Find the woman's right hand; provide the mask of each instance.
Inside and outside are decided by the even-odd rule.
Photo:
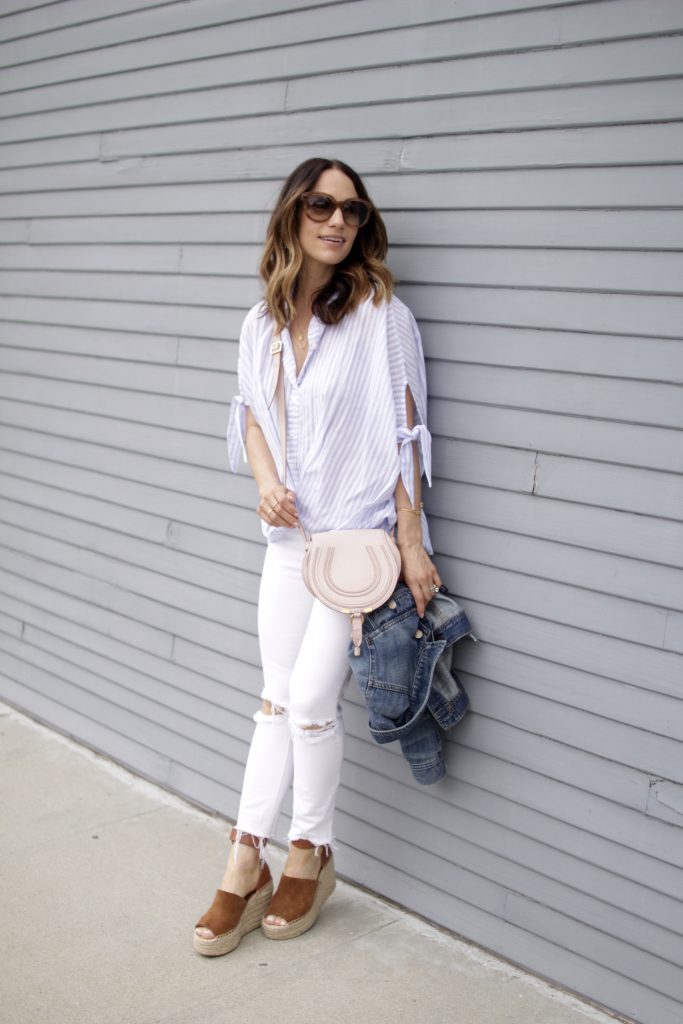
[[[288,528],[297,527],[299,522],[294,493],[278,482],[263,488],[259,491],[259,503],[256,510],[261,519],[269,525]]]

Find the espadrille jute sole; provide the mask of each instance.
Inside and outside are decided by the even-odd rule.
[[[230,931],[210,939],[206,939],[194,934],[194,950],[204,956],[218,956],[226,954],[235,949],[244,935],[258,928],[272,898],[273,892],[273,883],[270,879],[266,884],[254,892],[247,902],[243,912],[236,926]]]
[[[331,857],[320,872],[315,895],[309,910],[300,917],[281,926],[268,924],[264,919],[261,924],[262,930],[267,937],[276,940],[287,939],[297,937],[311,928],[316,920],[324,903],[334,891],[336,884],[336,876],[333,861]]]

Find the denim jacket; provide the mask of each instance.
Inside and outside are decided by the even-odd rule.
[[[446,775],[440,729],[448,730],[460,721],[468,709],[468,697],[452,665],[455,642],[468,634],[476,641],[466,614],[453,598],[439,591],[428,604],[423,618],[419,619],[412,594],[405,584],[399,583],[390,600],[364,617],[361,653],[357,657],[349,647],[349,663],[369,712],[370,733],[379,744],[397,740],[417,782],[424,785],[437,782]]]

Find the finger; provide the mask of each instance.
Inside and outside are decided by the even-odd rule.
[[[278,509],[279,513],[283,515],[298,519],[298,512],[295,503],[287,499],[285,499],[280,505]]]
[[[421,586],[418,584],[411,584],[409,588],[415,602],[417,613],[419,618],[423,617],[426,606],[426,602],[422,592]]]
[[[295,506],[288,501],[284,501],[277,507],[277,515],[280,525],[285,525],[290,527],[294,527],[298,525],[298,513]]]

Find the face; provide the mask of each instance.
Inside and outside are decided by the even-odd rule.
[[[300,215],[299,240],[304,256],[304,262],[319,271],[325,270],[330,277],[333,268],[344,260],[350,252],[359,229],[348,225],[344,221],[341,210],[337,206],[327,221],[315,222],[308,218],[302,208]],[[338,169],[332,168],[324,171],[308,191],[324,192],[339,201],[358,198],[356,190],[351,179]]]

